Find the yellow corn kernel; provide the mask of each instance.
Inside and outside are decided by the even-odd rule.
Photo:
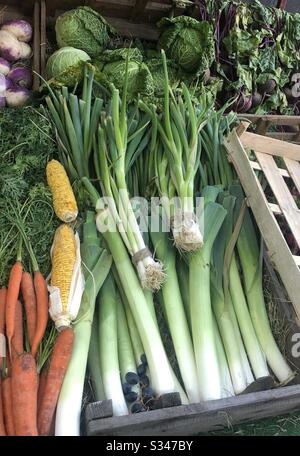
[[[65,170],[63,166],[56,160],[52,160],[47,164],[46,171],[47,181],[51,191],[53,199],[53,205],[55,213],[59,219],[66,223],[69,223],[75,220],[78,214],[78,209],[75,197],[69,180]]]
[[[76,242],[74,233],[71,227],[65,224],[58,227],[55,233],[52,252],[52,263],[51,282],[51,286],[58,287],[60,291],[60,295],[62,304],[62,308],[64,312],[68,310],[68,301],[76,257]]]

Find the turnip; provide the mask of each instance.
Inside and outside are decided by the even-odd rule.
[[[25,105],[28,102],[30,98],[30,91],[23,87],[22,87],[15,86],[5,91],[6,102],[9,107],[17,107]]]
[[[15,67],[11,69],[7,76],[13,81],[13,83],[20,86],[21,87],[30,88],[32,83],[32,74],[31,70],[25,67],[19,66],[15,66]]]
[[[13,20],[6,22],[0,29],[8,32],[18,39],[18,41],[24,42],[28,42],[31,40],[32,36],[32,28],[30,24],[24,20]]]
[[[11,67],[10,63],[6,60],[4,58],[0,57],[0,74],[2,74],[6,76],[9,72],[10,71]]]
[[[20,58],[23,59],[29,59],[32,55],[32,50],[30,46],[26,43],[20,42],[19,44],[21,49],[20,54]]]
[[[8,32],[4,30],[0,30],[0,50],[1,56],[9,62],[18,60],[20,59],[22,54],[21,43],[12,35]]]

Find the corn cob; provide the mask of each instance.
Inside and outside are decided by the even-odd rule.
[[[78,214],[78,210],[76,200],[69,180],[65,170],[63,166],[56,160],[52,160],[47,164],[46,171],[47,181],[51,191],[53,200],[53,205],[56,216],[65,223],[69,223],[75,220]]]

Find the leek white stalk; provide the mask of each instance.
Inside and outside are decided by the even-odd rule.
[[[98,331],[100,362],[100,366],[102,375],[104,390],[106,398],[112,400],[113,415],[118,416],[127,415],[128,411],[121,384],[119,360],[118,355],[117,318],[117,298],[115,286],[112,276],[110,274],[106,279],[100,292],[99,296]]]
[[[98,318],[95,311],[92,325],[92,329],[89,349],[88,360],[88,368],[90,373],[93,390],[95,400],[100,401],[105,399],[105,395],[104,390],[100,365],[99,345],[98,338]]]
[[[253,382],[254,382],[254,378],[249,361],[247,355],[239,328],[237,319],[230,294],[229,292],[228,301],[228,306],[231,319],[235,336],[239,349],[241,361],[246,380],[246,384],[247,386]]]
[[[237,243],[239,258],[241,263],[244,281],[245,291],[251,317],[256,334],[266,358],[268,364],[277,378],[282,383],[286,383],[294,377],[294,373],[287,363],[280,351],[272,333],[267,313],[263,294],[262,275],[262,260],[253,223],[248,209],[246,209],[243,222]],[[237,211],[241,205],[244,197],[242,189],[239,185],[230,186],[230,191],[238,200]]]
[[[118,347],[120,370],[122,382],[126,382],[126,374],[131,373],[137,374],[136,365],[132,344],[128,328],[127,323],[126,317],[123,305],[120,297],[118,295],[117,300],[117,329]]]
[[[226,215],[226,211],[223,207],[216,203],[208,203],[205,207],[202,215],[204,226],[204,246],[198,251],[191,255],[189,260],[190,270],[190,302],[191,310],[192,332],[196,362],[201,395],[203,400],[219,399],[221,396],[221,381],[218,363],[213,325],[213,318],[210,291],[210,260],[212,247],[216,237]]]
[[[127,252],[118,232],[108,230],[102,233],[105,240],[113,257],[118,275],[133,315],[140,334],[147,359],[154,391],[157,396],[166,393],[175,391],[175,385],[158,329],[153,319],[139,281],[128,256]],[[98,212],[96,220],[97,225],[103,226],[104,219],[112,217],[107,209]],[[156,366],[160,366],[159,371]]]
[[[233,255],[231,262],[229,275],[230,285],[230,291],[234,308],[238,321],[242,336],[253,372],[256,379],[269,375],[266,359],[263,353],[255,332],[244,294],[236,261],[235,255]]]
[[[195,359],[192,341],[187,322],[180,292],[176,270],[176,262],[175,251],[173,247],[169,242],[167,233],[157,232],[151,233],[152,242],[158,258],[164,265],[166,269],[167,277],[161,291],[163,296],[164,308],[169,328],[172,338],[178,363],[186,392],[190,403],[198,403],[200,398]]]
[[[218,326],[215,319],[213,319],[214,323],[214,327],[216,343],[217,355],[220,369],[221,381],[221,398],[231,397],[235,395],[235,394],[231,378],[229,369],[225,352],[224,348],[219,331]]]
[[[226,245],[228,244],[232,233],[232,211],[235,203],[235,199],[225,193],[221,193],[218,198],[222,200],[222,206],[226,209],[227,213],[225,220],[218,234],[213,247],[212,262],[211,285],[212,305],[226,354],[235,393],[238,394],[244,391],[247,386],[246,378],[242,363],[238,342],[233,326],[229,310],[228,301],[228,297],[225,288],[227,287],[225,278],[228,266],[224,263]],[[220,188],[206,187],[202,192],[205,196],[206,201],[212,200],[217,197],[216,191],[220,193]]]
[[[87,217],[87,221],[85,225],[84,240],[82,247],[82,259],[87,267],[86,274],[85,288],[82,297],[79,313],[77,319],[74,323],[74,342],[72,356],[62,386],[57,406],[55,429],[55,435],[60,436],[80,436],[80,418],[83,392],[87,361],[91,334],[91,328],[93,317],[96,297],[109,271],[112,261],[111,256],[104,250],[100,247],[95,228],[94,217],[94,213],[89,213]]]

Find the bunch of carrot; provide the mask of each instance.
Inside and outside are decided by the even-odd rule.
[[[54,431],[55,410],[65,372],[72,352],[73,338],[73,331],[70,327],[62,330],[56,338],[48,367],[39,372],[39,347],[45,335],[49,317],[49,298],[46,280],[40,272],[31,247],[26,241],[32,261],[33,275],[24,270],[19,248],[18,257],[10,272],[7,288],[0,288],[0,380],[1,384],[0,405],[0,436],[26,436],[51,435]],[[25,351],[24,345],[30,349]]]

